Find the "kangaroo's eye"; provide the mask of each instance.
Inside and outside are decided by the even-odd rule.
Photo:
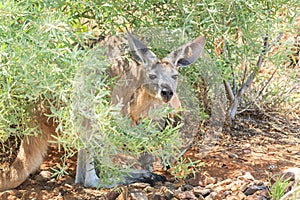
[[[156,79],[158,77],[156,75],[152,74],[150,74],[149,77],[151,80]]]
[[[174,75],[171,77],[175,80],[177,80],[178,76],[179,75]]]

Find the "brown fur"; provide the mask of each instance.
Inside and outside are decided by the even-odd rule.
[[[39,125],[41,129],[42,133],[38,137],[34,136],[24,137],[22,141],[20,146],[19,151],[15,160],[8,170],[0,174],[0,192],[8,189],[14,188],[18,186],[25,181],[28,176],[39,168],[43,161],[43,158],[47,151],[48,142],[51,137],[51,135],[55,135],[55,126],[52,121],[48,121],[45,115],[42,114],[34,117]]]
[[[158,108],[159,106],[163,106],[165,103],[159,100],[158,100],[150,95],[141,87],[134,93],[130,102],[130,105],[128,109],[128,112],[131,118],[135,124],[138,124],[140,120],[141,119],[146,117],[150,115],[149,114],[148,112],[152,109]],[[174,96],[170,102],[168,102],[169,106],[172,108],[177,109],[181,107],[181,105],[176,93],[175,92]]]

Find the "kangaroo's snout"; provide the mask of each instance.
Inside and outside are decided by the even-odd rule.
[[[161,91],[161,96],[164,102],[169,102],[172,98],[174,94],[172,90],[169,86],[163,86],[162,90]]]

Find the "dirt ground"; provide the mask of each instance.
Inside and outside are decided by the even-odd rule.
[[[112,189],[101,189],[83,188],[82,186],[74,184],[75,173],[76,169],[76,155],[67,161],[66,171],[69,173],[57,179],[52,177],[54,173],[53,169],[57,168],[56,163],[61,163],[60,159],[64,152],[58,152],[57,147],[51,146],[46,157],[44,162],[41,166],[39,171],[32,175],[18,188],[0,193],[0,199],[65,199],[69,200],[78,199],[269,199],[268,195],[266,191],[249,195],[245,195],[245,190],[256,185],[263,185],[267,187],[271,185],[270,181],[273,176],[278,174],[285,169],[292,167],[300,167],[300,126],[299,113],[293,116],[288,114],[284,115],[276,113],[249,113],[238,119],[233,127],[223,132],[216,144],[207,150],[202,150],[201,140],[189,151],[184,155],[194,161],[200,161],[205,164],[193,169],[194,173],[189,174],[186,179],[177,180],[172,177],[166,172],[168,181],[164,183],[159,183],[153,187],[146,184],[135,184],[128,186],[122,186]],[[210,190],[207,194],[201,193],[206,188]],[[132,193],[133,190],[141,191],[141,193]],[[141,194],[140,196],[132,194]],[[197,193],[199,189],[203,189]]]

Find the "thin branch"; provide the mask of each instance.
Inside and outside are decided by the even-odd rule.
[[[234,95],[233,90],[232,90],[229,82],[225,80],[224,79],[223,84],[224,84],[227,95],[231,103],[232,102],[234,101]]]
[[[257,73],[258,69],[260,69],[264,60],[266,54],[268,49],[269,49],[268,41],[268,37],[267,35],[264,39],[264,47],[262,51],[262,54],[259,56],[258,61],[256,66],[256,70],[255,70],[251,73],[247,79],[243,84],[237,95],[238,101],[239,101],[246,91],[247,88],[249,87]]]
[[[278,69],[276,68],[269,79],[268,79],[266,83],[263,87],[259,92],[256,98],[254,99],[257,100],[262,94],[262,93],[267,87],[273,78]]]
[[[246,90],[249,86],[253,80],[257,73],[258,69],[260,69],[264,60],[266,54],[271,48],[272,47],[276,44],[281,37],[282,37],[283,33],[280,33],[275,40],[274,39],[271,45],[268,44],[268,37],[267,35],[264,39],[264,47],[262,51],[262,53],[259,57],[256,67],[256,70],[253,71],[247,79],[247,80],[242,86],[238,94],[238,97],[241,98],[244,94]]]
[[[271,47],[275,46],[276,43],[280,40],[283,35],[283,33],[279,33],[277,37],[274,39],[272,43],[269,47],[269,48],[273,48]],[[269,50],[269,49],[268,48],[268,50]]]
[[[269,84],[273,78],[276,72],[277,72],[277,68],[276,71],[275,69],[271,76],[268,80],[267,82],[259,92],[257,96],[246,106],[247,107],[242,110],[236,113],[238,114],[242,113],[249,109],[250,106],[253,105],[254,102],[260,97],[262,93],[266,88]]]
[[[232,91],[234,95],[236,94],[237,90],[236,79],[233,66],[231,64],[230,68],[231,66],[231,70],[232,80],[233,78],[232,83]]]
[[[246,78],[246,76],[248,69],[248,64],[247,66],[246,61],[244,61],[245,63],[244,72],[243,73],[243,77],[241,82],[244,83]]]
[[[237,112],[237,108],[239,104],[241,98],[245,93],[248,88],[252,82],[256,75],[258,70],[261,68],[265,57],[268,51],[279,41],[283,34],[284,33],[280,33],[272,43],[270,46],[268,43],[268,36],[264,37],[264,43],[262,52],[258,59],[257,63],[256,68],[249,76],[245,82],[244,82],[239,91],[232,104],[231,104],[229,116],[231,120],[234,119],[235,116]]]

